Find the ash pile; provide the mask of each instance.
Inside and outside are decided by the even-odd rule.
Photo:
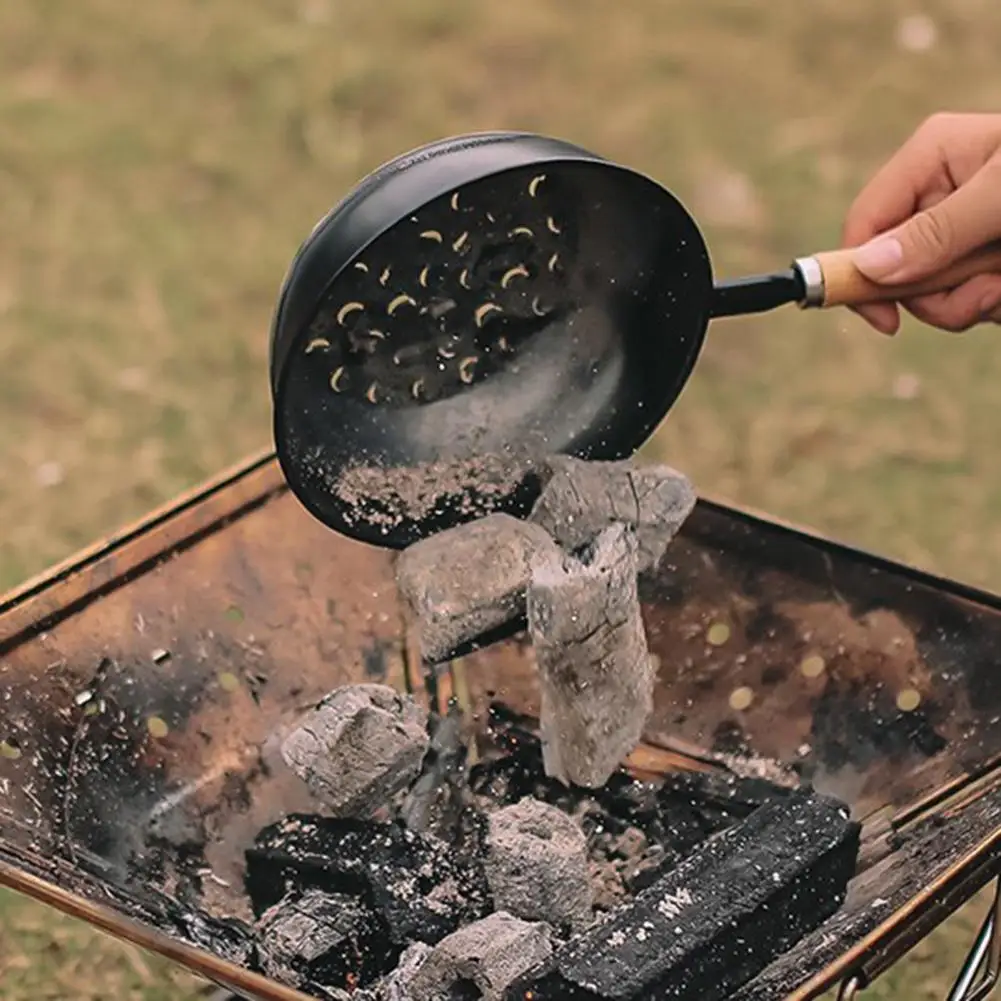
[[[553,459],[541,496],[526,521],[496,513],[423,540],[401,553],[396,573],[400,590],[419,626],[423,662],[431,666],[519,621],[526,622],[537,664],[541,703],[539,721],[526,720],[497,704],[479,729],[455,702],[443,715],[425,708],[420,700],[381,685],[356,684],[333,691],[288,734],[282,746],[283,761],[309,786],[324,813],[288,816],[260,832],[246,856],[246,887],[257,922],[246,930],[246,962],[274,979],[317,997],[366,1001],[490,1001],[669,998],[714,1001],[725,998],[840,907],[855,868],[860,831],[843,805],[806,788],[718,771],[670,773],[657,783],[636,781],[623,767],[652,710],[657,665],[648,648],[637,591],[637,575],[659,563],[696,501],[690,482],[671,468]]]

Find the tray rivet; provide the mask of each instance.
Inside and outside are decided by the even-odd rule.
[[[166,737],[169,731],[168,723],[160,717],[156,716],[152,716],[147,719],[147,729],[150,735],[155,739],[162,739]]]
[[[224,691],[232,693],[238,690],[240,686],[239,678],[233,672],[224,671],[219,673],[218,678],[219,685]]]
[[[810,679],[819,678],[823,673],[826,666],[824,658],[817,654],[811,654],[804,658],[800,665],[800,670],[803,676]]]
[[[750,687],[742,686],[734,690],[729,697],[729,704],[732,710],[740,712],[747,710],[752,704],[754,700],[754,693]]]
[[[709,626],[706,635],[706,640],[712,646],[722,646],[729,640],[731,633],[729,625],[724,622],[716,622]]]

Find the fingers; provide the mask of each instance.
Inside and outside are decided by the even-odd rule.
[[[889,336],[893,335],[898,331],[900,324],[900,312],[898,306],[894,303],[885,302],[853,307],[853,310],[879,332]]]
[[[1001,275],[980,275],[949,292],[925,296],[904,302],[904,307],[921,321],[946,331],[961,332],[969,329],[977,324],[994,320],[1001,315]]]
[[[843,230],[843,247],[859,246],[906,221],[917,211],[927,209],[969,181],[1001,147],[1001,115],[961,114],[938,114],[926,120],[875,175],[859,194],[848,212]]]
[[[937,145],[918,130],[874,176],[858,195],[848,212],[843,230],[843,247],[855,247],[866,243],[874,237],[904,222],[919,209],[922,198],[930,192],[938,192],[943,198],[953,190],[947,171],[943,169]]]

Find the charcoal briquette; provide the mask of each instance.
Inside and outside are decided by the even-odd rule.
[[[539,670],[541,703],[540,725],[546,774],[565,782],[593,788],[602,787],[641,739],[643,728],[652,709],[656,667],[648,650],[637,591],[636,566],[637,545],[635,533],[625,525],[614,525],[601,532],[585,562],[570,556],[555,556],[535,564],[527,595],[528,624]]]
[[[414,995],[411,989],[413,980],[432,951],[431,947],[418,941],[403,951],[395,968],[378,984],[377,995],[378,1001],[413,1001]]]
[[[831,916],[842,904],[857,861],[860,830],[843,804],[805,789],[757,808],[751,815],[704,844],[664,877],[612,913],[610,917],[558,948],[551,963],[519,981],[507,994],[509,1001],[596,1001],[625,1001],[654,997],[668,1001],[721,1001]]]
[[[575,820],[558,808],[531,798],[524,799],[489,815],[484,867],[495,907],[527,921],[544,921],[563,933],[581,930],[591,922],[593,897],[590,879],[587,839]]]
[[[489,892],[483,871],[456,858],[449,848],[396,824],[378,824],[364,821],[295,814],[262,830],[247,854],[246,885],[257,915],[289,893],[315,889],[361,897],[385,923],[390,940],[401,947],[416,941],[434,944],[464,923],[476,919],[490,911]]]
[[[387,685],[357,684],[338,688],[317,705],[284,740],[280,751],[286,764],[307,784],[332,815],[366,817],[387,804],[390,797],[416,780],[429,743],[426,711],[408,696],[401,695]]]
[[[637,565],[641,572],[657,564],[695,506],[696,495],[689,478],[665,465],[637,465],[630,461],[608,462],[586,461],[559,455],[547,461],[548,478],[530,517],[531,521],[541,526],[565,548],[575,550],[590,544],[604,529],[617,522],[635,529],[638,545]]]
[[[279,982],[307,992],[315,992],[318,988],[347,990],[365,986],[393,968],[399,949],[389,943],[382,920],[358,897],[309,889],[303,894],[292,893],[266,911],[257,923],[258,955],[263,972]]]
[[[418,621],[422,656],[431,663],[440,661],[465,644],[522,616],[532,564],[541,554],[558,552],[557,545],[542,527],[499,513],[443,531],[415,543],[400,554],[395,573],[400,592]]]
[[[451,1001],[455,999],[482,1001],[500,1001],[509,985],[535,966],[546,963],[553,953],[548,925],[522,921],[503,911],[498,911],[485,918],[466,926],[441,941],[424,960],[409,983],[410,1001]]]

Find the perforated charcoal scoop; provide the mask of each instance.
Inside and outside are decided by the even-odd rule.
[[[707,249],[696,224],[677,198],[650,178],[563,141],[525,133],[485,133],[437,142],[393,160],[368,177],[317,225],[294,259],[282,290],[272,330],[270,366],[277,454],[290,487],[309,512],[340,533],[379,545],[401,547],[448,526],[495,511],[523,515],[537,495],[539,464],[558,452],[601,461],[627,457],[643,444],[677,398],[694,365],[711,317],[763,311],[789,302],[811,307],[893,299],[954,286],[972,274],[1001,269],[1001,250],[990,248],[920,286],[889,288],[868,284],[841,251],[801,258],[785,271],[714,285]]]

